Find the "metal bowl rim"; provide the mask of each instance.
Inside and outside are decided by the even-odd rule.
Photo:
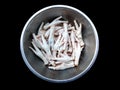
[[[20,39],[20,48],[21,54],[25,63],[32,73],[33,73],[40,78],[41,78],[47,81],[57,83],[64,83],[69,82],[81,77],[82,76],[87,72],[88,72],[90,68],[91,68],[95,61],[97,57],[99,49],[99,40],[97,31],[93,23],[87,15],[80,10],[74,7],[66,5],[50,5],[52,6],[48,6],[46,7],[41,9],[32,15],[26,23],[24,27],[23,26],[23,31],[22,31]],[[26,28],[31,20],[37,15],[43,11],[44,11],[51,8],[55,8],[58,7],[67,8],[75,11],[81,14],[89,21],[93,28],[95,36],[96,46],[94,55],[90,63],[84,71],[77,75],[71,78],[62,80],[57,80],[48,78],[43,76],[36,71],[34,69],[29,63],[25,55],[25,53],[23,47],[24,47],[23,44],[23,40],[24,34],[26,30]]]

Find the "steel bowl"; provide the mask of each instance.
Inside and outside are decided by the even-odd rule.
[[[87,15],[80,10],[74,7],[66,5],[50,5],[52,6],[48,6],[38,11],[30,17],[28,21],[26,23],[22,31],[20,39],[20,48],[22,57],[25,63],[31,72],[39,78],[49,82],[59,83],[63,83],[72,81],[77,79],[81,77],[87,73],[93,65],[97,57],[99,48],[99,40],[97,31],[93,23]],[[36,33],[39,27],[42,22],[48,22],[59,16],[64,16],[62,17],[72,23],[74,19],[83,24],[82,33],[85,46],[82,52],[80,59],[79,65],[76,67],[63,70],[58,71],[52,70],[51,70],[43,64],[42,60],[35,55],[29,48],[30,45],[31,47],[32,33]]]

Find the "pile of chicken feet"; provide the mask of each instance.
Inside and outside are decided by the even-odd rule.
[[[76,20],[72,21],[74,22],[74,26],[73,26],[67,21],[62,18],[62,16],[59,16],[49,23],[49,22],[45,24],[42,22],[38,30],[37,34],[33,33],[32,34],[33,37],[31,42],[32,44],[33,45],[28,47],[34,52],[35,56],[36,55],[43,60],[43,63],[48,66],[49,69],[58,70],[63,70],[69,68],[74,67],[79,65],[79,60],[81,55],[81,51],[82,51],[85,45],[82,38],[82,31],[81,33],[82,28],[82,24],[77,22]]]

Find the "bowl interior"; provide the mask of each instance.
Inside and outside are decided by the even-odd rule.
[[[22,37],[21,41],[22,55],[24,56],[24,60],[30,70],[39,77],[49,81],[65,81],[74,79],[79,77],[89,69],[91,62],[95,62],[93,60],[94,54],[95,56],[96,46],[96,41],[95,30],[89,21],[86,17],[84,17],[83,13],[78,12],[73,9],[72,9],[65,7],[51,7],[53,8],[49,8],[38,11],[36,14],[31,17],[24,28]],[[31,47],[32,33],[37,33],[37,31],[39,27],[42,22],[49,22],[59,16],[63,16],[64,19],[69,21],[72,25],[74,19],[83,24],[82,32],[83,38],[85,45],[84,49],[83,50],[80,58],[80,62],[78,67],[68,69],[60,71],[56,71],[48,69],[43,63],[42,60],[35,55],[29,48],[30,45]]]

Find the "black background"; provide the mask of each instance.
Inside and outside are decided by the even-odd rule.
[[[116,2],[108,1],[109,2],[102,0],[55,0],[38,0],[24,1],[18,0],[14,2],[13,2],[8,6],[7,10],[9,10],[9,15],[13,17],[12,18],[8,18],[14,23],[8,22],[6,23],[11,24],[13,33],[12,33],[14,38],[13,38],[15,45],[15,53],[13,53],[15,60],[13,60],[15,65],[14,70],[13,78],[9,77],[12,78],[11,82],[14,82],[12,86],[16,86],[18,88],[22,88],[24,89],[25,87],[30,88],[39,89],[43,88],[44,89],[82,89],[87,89],[85,88],[94,89],[104,89],[104,87],[114,87],[114,89],[117,85],[118,78],[118,74],[117,65],[114,64],[119,60],[114,56],[116,52],[115,50],[117,46],[116,44],[115,37],[118,35],[114,35],[117,31],[116,27],[116,23],[115,21],[117,17],[117,13],[116,12],[117,8],[117,4],[114,3]],[[25,64],[22,58],[20,50],[20,38],[22,30],[24,26],[27,21],[34,13],[43,8],[50,5],[54,5],[55,4],[63,4],[72,6],[81,10],[82,11],[91,19],[95,26],[97,30],[99,38],[99,44],[100,44],[99,48],[99,52],[96,61],[90,71],[81,78],[78,79],[72,82],[61,84],[57,84],[48,82],[41,79],[37,77],[30,71],[29,70]]]

